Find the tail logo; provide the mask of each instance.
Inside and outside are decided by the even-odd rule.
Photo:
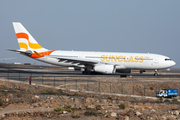
[[[27,40],[28,41],[28,45],[26,43],[22,42],[19,42],[19,46],[20,48],[24,48],[24,49],[28,50],[28,46],[31,48],[32,49],[39,49],[44,48],[37,43],[32,43],[29,41],[29,37],[28,34],[24,33],[16,33],[17,39],[23,38]]]

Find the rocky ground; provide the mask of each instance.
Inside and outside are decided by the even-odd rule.
[[[158,90],[172,88],[180,89],[180,83],[179,78],[152,78],[154,77],[150,78],[132,77],[127,78],[111,77],[104,77],[100,76],[102,77],[73,77],[68,78],[66,77],[47,77],[42,79],[44,80],[43,85],[45,85],[59,87],[69,89],[73,89],[89,91],[100,92],[114,93],[132,95],[148,96],[155,97],[156,95],[156,91]],[[33,83],[40,84],[42,84],[41,79],[43,78],[39,77],[33,77]],[[54,83],[54,79],[56,80]],[[29,80],[25,81],[28,82],[28,81]]]
[[[12,81],[4,81],[3,78],[0,82],[0,119],[6,120],[10,120],[14,119],[19,120],[24,119],[35,120],[64,119],[69,120],[73,119],[77,119],[84,120],[84,119],[91,120],[104,120],[108,119],[131,120],[175,120],[180,119],[180,114],[179,116],[180,109],[180,105],[177,99],[157,99],[142,97],[125,96],[117,95],[113,95],[93,93],[86,93],[82,91],[70,91],[67,89],[62,89],[51,87],[42,86],[36,85],[30,85],[23,83]],[[152,83],[147,87],[149,88],[147,92],[150,95],[155,93],[151,92],[151,86],[156,85],[160,88],[166,87],[177,86],[180,84],[179,82],[173,83],[168,86],[169,82]],[[136,84],[133,82],[124,82],[123,85],[127,87],[125,87],[124,91],[129,88]],[[137,94],[141,95],[142,90],[136,90]],[[146,84],[140,83],[137,85],[142,85],[142,89]],[[106,86],[104,85],[104,92],[110,92],[105,89]]]

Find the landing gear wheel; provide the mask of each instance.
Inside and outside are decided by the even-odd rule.
[[[156,68],[155,71],[154,76],[158,76],[158,72],[157,74],[158,70]]]
[[[91,71],[87,71],[87,75],[91,75]]]
[[[127,75],[120,75],[120,77],[127,77]]]
[[[156,73],[154,73],[154,76],[158,76],[158,74]]]
[[[91,71],[83,71],[82,74],[85,75],[91,75]]]
[[[83,71],[82,74],[85,75],[86,73],[86,71]]]

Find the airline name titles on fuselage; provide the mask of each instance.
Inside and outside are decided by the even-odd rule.
[[[127,60],[126,56],[120,55],[102,55],[101,57],[101,61],[104,61],[111,62],[109,61],[114,62],[112,61],[117,62],[132,62],[139,63],[137,62],[142,63],[145,61],[143,60],[149,60],[150,57],[146,56],[130,56]]]

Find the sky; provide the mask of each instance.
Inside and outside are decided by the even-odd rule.
[[[19,49],[19,45],[18,45],[12,22],[21,22],[22,24],[41,46],[50,50],[63,50],[86,51],[118,52],[148,53],[155,53],[167,56],[176,62],[175,68],[180,68],[179,46],[180,44],[180,0],[151,0],[147,1],[143,0],[127,0],[129,1],[121,0],[70,0],[32,0],[28,1],[18,0],[1,0],[0,3],[0,58],[12,58],[16,57],[18,59],[9,60],[0,62],[9,63],[15,62],[44,64],[46,64],[5,49]]]

